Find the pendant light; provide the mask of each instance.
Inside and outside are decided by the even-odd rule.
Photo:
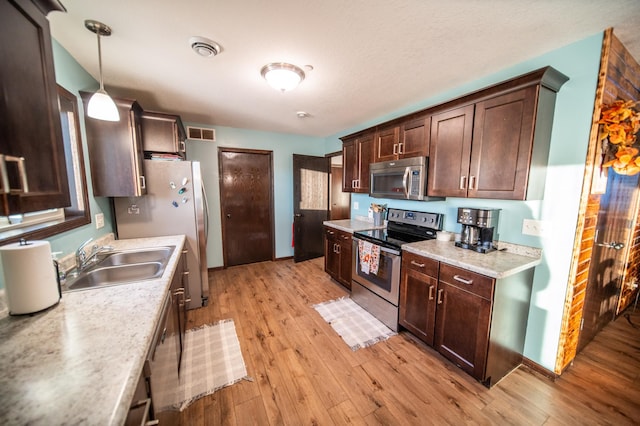
[[[98,45],[100,87],[92,96],[88,102],[87,111],[88,116],[96,119],[108,121],[119,121],[120,119],[118,110],[116,105],[112,98],[107,93],[104,88],[102,71],[101,44],[100,40],[101,36],[111,36],[111,28],[103,23],[93,20],[85,20],[85,27],[89,30],[97,35]]]
[[[279,62],[277,63],[270,63],[264,66],[261,71],[261,75],[267,82],[270,85],[277,90],[284,92],[295,88],[305,78],[305,74],[303,70],[296,66],[288,63]]]

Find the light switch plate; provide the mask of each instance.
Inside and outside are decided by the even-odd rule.
[[[543,236],[549,232],[549,225],[547,222],[543,221],[528,219],[523,219],[522,232],[525,235],[539,236]]]
[[[95,219],[96,229],[100,229],[104,227],[104,214],[102,213],[98,213],[95,215]]]

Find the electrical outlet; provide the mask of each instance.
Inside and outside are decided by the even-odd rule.
[[[539,236],[543,236],[548,233],[549,224],[545,222],[537,220],[525,219],[524,218],[522,228],[522,233],[525,235]]]
[[[104,214],[102,213],[97,213],[95,216],[96,229],[100,229],[104,227]]]
[[[354,210],[358,210],[359,208],[359,202],[355,201],[354,203],[353,201],[353,206]]]

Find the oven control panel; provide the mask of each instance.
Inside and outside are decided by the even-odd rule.
[[[410,211],[390,208],[388,212],[388,216],[387,218],[389,222],[394,222],[419,226],[422,227],[440,230],[442,226],[443,215],[438,213],[431,213],[415,211]]]

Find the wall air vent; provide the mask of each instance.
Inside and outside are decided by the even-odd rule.
[[[190,126],[187,126],[188,139],[193,140],[197,140],[210,141],[215,142],[216,139],[215,134],[215,129],[194,127]]]

